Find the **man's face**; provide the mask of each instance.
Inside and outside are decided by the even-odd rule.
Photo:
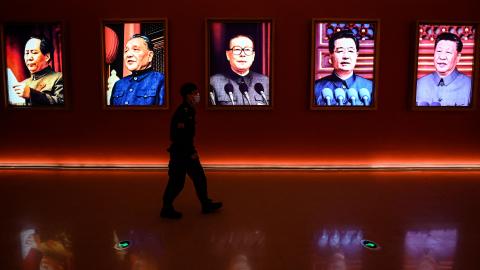
[[[434,57],[434,63],[436,71],[438,72],[440,76],[446,76],[450,74],[456,67],[460,59],[461,54],[457,52],[457,46],[456,42],[448,40],[440,40],[435,48]]]
[[[253,51],[254,47],[252,40],[248,38],[243,36],[238,37],[234,38],[230,41],[230,50],[226,51],[226,57],[230,64],[232,71],[238,74],[244,74],[248,72],[250,68],[253,63],[255,56],[255,52]]]
[[[187,94],[187,98],[189,103],[192,104],[198,104],[200,100],[200,94],[197,88],[196,90],[189,94]]]
[[[335,71],[353,71],[355,67],[358,55],[358,52],[354,40],[350,38],[341,38],[334,41],[334,50],[331,55],[331,59],[333,67]]]
[[[50,54],[48,53],[45,55],[41,52],[40,47],[41,40],[35,38],[31,38],[33,39],[28,40],[25,46],[24,56],[24,60],[26,65],[28,69],[32,74],[42,70],[46,68],[50,59]]]
[[[152,61],[153,57],[153,51],[150,51],[145,41],[141,38],[131,38],[127,43],[125,47],[124,56],[124,61],[125,65],[129,71],[136,71],[143,70],[149,67]]]

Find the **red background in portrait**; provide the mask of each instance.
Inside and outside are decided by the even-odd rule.
[[[475,41],[474,37],[477,28],[473,25],[465,25],[431,24],[433,25],[425,24],[420,24],[418,31],[426,29],[434,29],[440,32],[450,32],[449,28],[460,29],[464,32],[466,28],[470,34],[465,36],[460,36],[463,43],[463,48],[461,52],[460,62],[456,65],[459,71],[469,76],[472,76],[474,63]],[[433,33],[428,34],[420,33],[422,34],[416,42],[419,42],[418,59],[417,78],[422,77],[436,70],[435,69],[433,61],[434,53],[434,49],[436,34],[434,30]],[[454,33],[458,35],[457,31]]]

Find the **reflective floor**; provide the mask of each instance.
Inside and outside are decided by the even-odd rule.
[[[276,171],[268,172],[250,171],[208,171],[210,196],[224,202],[226,208],[216,214],[202,215],[191,182],[187,181],[185,189],[176,202],[176,208],[184,213],[184,217],[177,221],[160,219],[161,196],[167,179],[166,172],[140,171],[93,171],[3,170],[0,174],[0,183],[2,212],[0,236],[2,240],[0,269],[78,270],[127,269],[143,270],[158,269],[183,270],[196,269],[241,270],[280,269],[337,270],[372,269],[387,270],[473,270],[480,269],[479,251],[480,235],[480,172],[328,172]],[[380,246],[377,250],[361,244],[367,238]]]

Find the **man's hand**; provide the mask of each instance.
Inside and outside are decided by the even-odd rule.
[[[24,83],[19,83],[15,85],[14,84],[13,88],[15,92],[19,97],[26,98],[30,98],[30,87],[29,87]]]

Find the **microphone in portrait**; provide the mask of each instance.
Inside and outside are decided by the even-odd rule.
[[[233,85],[231,83],[227,83],[224,87],[225,92],[227,93],[230,98],[230,99],[232,103],[232,105],[235,105],[235,102],[233,96]]]
[[[365,106],[369,106],[371,101],[371,95],[369,90],[365,88],[361,88],[358,93],[360,98],[364,104]]]
[[[348,100],[351,104],[353,106],[359,105],[360,104],[356,102],[359,100],[359,96],[357,91],[355,88],[351,88],[347,90],[347,96]]]
[[[214,88],[211,84],[209,87],[209,94],[211,105],[216,105],[215,99]]]
[[[269,105],[268,100],[266,97],[264,90],[264,88],[262,84],[260,83],[256,83],[254,86],[254,90],[259,94],[261,95],[264,100],[266,105]]]
[[[336,88],[334,91],[335,97],[339,106],[343,106],[346,98],[345,97],[345,91],[341,88]]]
[[[332,89],[328,88],[324,88],[319,96],[317,100],[317,104],[319,105],[322,103],[321,100],[322,98],[327,106],[331,106],[333,98],[334,98]]]
[[[248,86],[244,83],[240,83],[239,85],[239,89],[242,94],[246,97],[248,104],[249,105],[251,105],[250,99],[248,93]]]

